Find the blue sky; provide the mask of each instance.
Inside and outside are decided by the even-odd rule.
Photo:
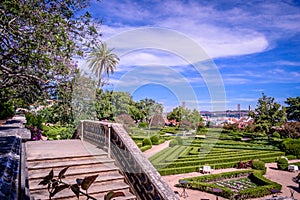
[[[171,0],[160,1],[110,0],[105,0],[92,3],[89,9],[93,16],[103,21],[100,30],[103,35],[103,41],[107,41],[110,48],[114,48],[120,58],[120,62],[115,73],[110,78],[110,89],[129,91],[135,100],[146,98],[151,98],[164,105],[165,111],[169,111],[174,107],[180,105],[183,100],[187,106],[201,110],[235,109],[239,103],[242,109],[248,109],[248,105],[255,107],[258,99],[263,92],[268,96],[274,97],[277,102],[283,104],[286,98],[300,96],[300,1],[280,0],[258,1],[254,0],[250,2],[229,0],[204,1],[192,0],[179,1]]]

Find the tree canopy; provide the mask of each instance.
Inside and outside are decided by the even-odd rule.
[[[199,112],[195,109],[191,110],[187,108],[184,108],[181,106],[177,107],[175,107],[172,111],[168,113],[167,117],[169,120],[174,119],[178,122],[181,122],[181,125],[185,126],[188,129],[192,128],[194,129],[198,129],[199,127],[203,127],[203,120]]]
[[[73,59],[75,55],[82,56],[84,48],[93,46],[99,36],[88,12],[79,15],[79,12],[88,5],[88,0],[49,0],[51,1],[37,0],[22,1],[14,0],[3,0],[0,5],[0,39],[1,43],[0,48],[0,84],[1,100],[7,100],[13,98],[22,98],[31,103],[38,99],[46,97],[55,92],[57,87],[65,86],[64,83],[69,81],[76,70],[76,64]]]
[[[300,119],[300,96],[299,96],[295,98],[291,97],[287,98],[288,99],[284,102],[289,106],[286,107],[287,117],[290,120],[298,121],[299,123]]]
[[[263,93],[261,98],[258,99],[258,102],[254,112],[250,112],[249,115],[254,118],[255,127],[255,131],[257,132],[268,133],[271,127],[274,126],[280,126],[284,123],[286,122],[286,115],[285,108],[280,105],[279,103],[275,102],[273,97],[269,97],[267,96]]]

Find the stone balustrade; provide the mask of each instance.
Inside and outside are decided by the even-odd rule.
[[[115,159],[116,164],[120,169],[121,173],[125,176],[127,182],[131,187],[132,191],[139,199],[146,200],[174,200],[178,198],[172,190],[149,161],[143,154],[125,130],[121,124],[103,122],[87,120],[81,121],[79,129],[82,140],[89,142],[107,151],[109,156]]]

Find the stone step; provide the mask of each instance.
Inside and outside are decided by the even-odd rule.
[[[78,175],[87,176],[91,174],[109,173],[112,172],[117,171],[120,169],[117,167],[112,163],[106,163],[104,164],[96,165],[92,167],[86,166],[87,167],[74,168],[72,167],[68,169],[65,175],[68,176],[76,176]],[[51,170],[52,169],[41,169],[39,170],[29,170],[28,173],[28,178],[29,180],[34,179],[41,179],[46,176],[48,175]],[[54,176],[57,176],[59,173],[63,168],[64,167],[60,168],[57,168],[53,169],[54,173]]]
[[[55,169],[56,168],[63,168],[68,166],[73,167],[87,166],[86,165],[92,166],[100,164],[109,163],[113,163],[114,161],[115,160],[106,157],[102,158],[92,157],[87,157],[89,158],[71,159],[71,160],[67,158],[55,160],[43,160],[32,162],[28,162],[28,170],[35,170],[51,168]]]
[[[92,196],[103,196],[110,191],[116,191],[114,192],[120,191],[129,193],[129,186],[125,183],[114,183],[113,181],[104,185],[98,185],[98,183],[96,183],[92,184],[88,190],[88,193]],[[42,189],[40,190],[30,191],[30,194],[36,199],[41,199],[41,200],[45,199],[49,199],[49,194],[47,189]],[[56,194],[52,199],[60,199],[71,198],[76,199],[76,198],[73,192],[69,189],[66,189]]]
[[[110,181],[119,182],[124,182],[124,177],[121,175],[116,171],[113,172],[115,173],[107,174],[108,173],[102,174],[104,173],[98,174],[98,175],[97,179],[93,182],[96,183],[98,183],[100,185],[107,184],[107,182],[112,182]],[[43,180],[41,179],[34,179],[29,181],[29,186],[31,191],[43,189],[46,189],[47,187],[48,186],[39,185],[39,183]],[[76,176],[65,175],[67,176],[64,178],[63,179],[64,182],[70,184],[75,184],[77,178],[83,179],[85,176],[80,175]]]
[[[37,161],[47,159],[45,160],[50,160],[63,158],[67,158],[71,159],[73,158],[94,156],[95,155],[102,156],[102,155],[107,157],[107,153],[100,149],[96,150],[98,151],[94,153],[89,152],[87,148],[89,148],[84,146],[81,140],[54,140],[52,141],[32,141],[26,142],[26,149],[28,149],[26,157],[27,157],[27,161]]]

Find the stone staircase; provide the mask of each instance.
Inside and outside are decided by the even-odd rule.
[[[76,184],[76,178],[80,178],[82,179],[87,176],[94,175],[99,175],[95,181],[91,186],[88,191],[89,194],[99,200],[104,199],[104,195],[111,191],[117,192],[120,191],[125,193],[126,197],[118,197],[114,199],[130,200],[137,199],[130,191],[129,185],[125,183],[124,178],[119,172],[119,168],[114,165],[114,160],[110,159],[106,153],[100,149],[90,144],[84,143],[79,140],[60,140],[56,141],[34,141],[26,142],[26,152],[28,172],[28,176],[30,195],[35,199],[49,199],[49,194],[47,190],[47,186],[37,185],[53,168],[54,174],[57,178],[59,171],[68,166],[70,166],[65,175],[64,182],[72,184]],[[76,199],[74,193],[69,189],[65,189],[55,195],[53,199]],[[86,197],[81,194],[80,199],[86,199]]]

